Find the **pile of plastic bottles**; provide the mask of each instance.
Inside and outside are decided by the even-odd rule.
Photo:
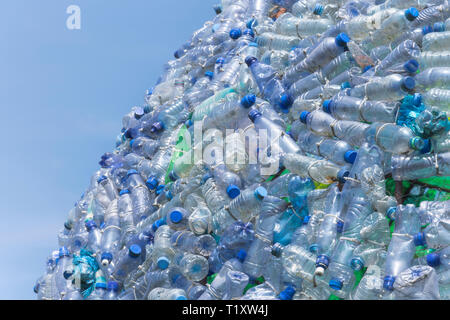
[[[225,0],[214,8],[217,14],[174,53],[175,59],[168,62],[156,85],[146,93],[144,105],[135,107],[122,118],[123,127],[113,152],[104,154],[88,188],[70,212],[58,239],[60,248],[47,259],[47,270],[34,287],[39,299],[181,299],[204,300],[237,299],[450,299],[450,245],[450,126],[447,112],[450,108],[450,8],[448,0],[297,0]]]

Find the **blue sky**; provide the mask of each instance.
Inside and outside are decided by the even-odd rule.
[[[0,185],[0,299],[35,299],[32,289],[35,281],[44,272],[46,257],[57,248],[57,235],[74,203],[88,185],[90,177],[98,167],[98,162],[102,153],[113,150],[116,135],[120,132],[122,116],[133,106],[142,104],[145,90],[153,86],[161,72],[163,64],[173,58],[173,52],[197,29],[214,16],[212,6],[220,0],[127,0],[5,0],[0,2],[0,116],[3,134],[0,164],[3,179]],[[66,25],[68,5],[78,5],[81,10],[81,30],[67,30]]]

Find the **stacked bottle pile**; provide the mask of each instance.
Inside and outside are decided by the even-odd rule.
[[[447,113],[450,109],[450,8],[448,0],[360,0],[353,1],[339,0],[223,0],[215,9],[217,15],[198,30],[174,53],[175,59],[168,62],[156,85],[146,93],[144,105],[133,108],[123,119],[115,150],[102,156],[99,170],[93,175],[89,186],[70,212],[58,239],[60,248],[48,258],[46,271],[33,288],[40,299],[338,299],[450,299],[449,245],[450,241],[450,126]]]

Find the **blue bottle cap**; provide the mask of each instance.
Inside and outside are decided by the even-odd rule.
[[[214,74],[212,71],[206,71],[205,73],[205,77],[207,77],[211,80],[213,78]]]
[[[176,297],[175,300],[187,300],[187,299],[184,295],[180,295]]]
[[[282,110],[287,110],[292,106],[293,102],[292,97],[288,94],[283,94],[280,98],[280,100],[279,105]]]
[[[384,289],[389,291],[393,291],[393,286],[395,281],[395,277],[387,275],[386,277],[385,275],[383,286]]]
[[[241,249],[242,250],[239,250],[236,256],[236,257],[240,262],[244,262],[245,259],[247,255],[247,252],[245,250]]]
[[[102,282],[97,282],[95,285],[96,290],[97,288],[101,289],[105,289],[106,291],[107,287],[106,283]]]
[[[350,40],[349,36],[345,33],[341,33],[336,36],[335,41],[336,44],[341,47],[345,47]]]
[[[145,113],[143,108],[142,107],[138,107],[138,109],[137,107],[134,113],[134,117],[137,119],[140,119]]]
[[[147,114],[151,111],[150,106],[149,107],[148,105],[144,107],[144,111],[146,115]]]
[[[410,139],[410,147],[415,150],[422,150],[425,146],[425,142],[422,138],[418,137],[414,137]]]
[[[337,175],[337,178],[340,183],[345,183],[346,181],[346,179],[345,178],[349,176],[350,172],[346,169],[344,168],[340,170]]]
[[[394,221],[395,219],[395,214],[397,210],[397,207],[391,207],[387,210],[386,215],[389,219]]]
[[[155,192],[158,196],[159,195],[164,191],[165,185],[158,185],[158,187],[157,187]]]
[[[119,288],[119,284],[115,281],[108,281],[107,285],[107,289],[110,291],[112,291],[117,292]]]
[[[178,50],[173,53],[175,54],[173,54],[176,59],[179,59],[180,57]]]
[[[422,246],[426,245],[426,237],[424,232],[420,232],[415,235],[414,236],[414,242],[415,246]]]
[[[154,133],[161,131],[163,129],[163,125],[162,122],[158,121],[158,122],[153,123],[150,130],[153,134]]]
[[[90,231],[94,228],[97,228],[97,226],[94,220],[89,220],[85,222],[85,226],[88,231]]]
[[[410,90],[414,89],[415,85],[415,81],[412,77],[406,76],[408,77],[404,77],[402,81],[402,88],[407,91]]]
[[[241,30],[237,28],[233,28],[233,30],[232,28],[229,34],[230,38],[234,39],[235,40],[242,36],[242,32]]]
[[[141,253],[142,250],[140,246],[136,244],[132,244],[129,248],[129,255],[132,257],[139,257]]]
[[[151,190],[157,189],[156,188],[158,185],[158,181],[155,176],[152,176],[148,178],[146,182],[146,186]]]
[[[336,278],[333,278],[329,281],[329,285],[332,289],[337,290],[341,290],[343,286],[343,282],[340,280]]]
[[[267,190],[263,187],[261,186],[255,189],[254,194],[256,198],[261,200],[263,199],[265,199],[263,198],[267,196]]]
[[[240,195],[240,188],[237,186],[232,184],[228,186],[226,190],[228,196],[232,199],[233,199]]]
[[[279,298],[281,300],[292,300],[293,297],[296,291],[292,286],[288,286],[286,289],[281,292],[280,291]]]
[[[69,271],[67,270],[63,272],[63,277],[67,280],[72,276],[74,272],[73,271]]]
[[[413,59],[409,60],[403,65],[403,66],[406,71],[410,73],[416,73],[416,72],[419,68],[419,64],[417,60]]]
[[[246,108],[247,109],[254,105],[256,101],[256,95],[252,94],[248,94],[250,95],[247,95],[242,98],[240,103],[242,107]]]
[[[322,105],[322,107],[324,111],[325,112],[329,114],[331,114],[331,110],[330,109],[332,102],[332,100],[325,100]]]
[[[222,8],[221,4],[215,4],[214,6],[213,4],[213,8],[215,12],[217,15],[221,13],[222,13]]]
[[[103,181],[107,179],[108,178],[104,175],[100,176],[97,180],[97,183],[101,183]]]
[[[422,95],[419,93],[415,93],[413,97],[413,102],[412,100],[413,105],[417,106],[417,107],[421,105],[422,103]]]
[[[64,246],[60,248],[59,251],[59,258],[66,256],[69,256],[70,254],[69,250],[65,247]]]
[[[129,189],[122,189],[121,191],[120,189],[119,196],[121,196],[127,194],[131,193],[130,192]]]
[[[350,262],[351,267],[354,271],[358,271],[363,269],[365,264],[362,258],[360,257],[354,257],[356,258],[352,258],[351,263]]]
[[[351,86],[350,82],[346,81],[342,83],[341,86],[341,90],[348,89],[346,88],[351,88]]]
[[[416,8],[412,7],[408,8],[410,9],[405,10],[405,16],[409,21],[413,21],[419,16],[419,12]]]
[[[424,139],[424,147],[419,151],[423,154],[425,154],[430,152],[432,148],[432,145],[430,139]]]
[[[426,257],[427,264],[432,267],[436,267],[440,265],[441,263],[440,259],[440,255],[436,253],[433,252],[433,253],[428,254]]]
[[[101,260],[103,261],[104,260],[108,260],[106,261],[111,262],[113,258],[113,255],[111,253],[107,252],[103,252],[101,256]]]
[[[138,174],[138,173],[135,169],[131,169],[127,171],[127,177],[128,177],[134,174]]]
[[[429,33],[433,32],[434,28],[432,26],[428,25],[429,26],[424,26],[422,29],[422,34],[425,35]]]
[[[282,253],[283,247],[280,243],[277,242],[273,244],[271,250],[271,254],[276,257],[280,257]]]
[[[301,222],[305,225],[307,225],[308,224],[311,217],[311,216],[308,215],[303,218],[303,222]]]
[[[251,18],[251,19],[247,21],[246,26],[246,27],[251,29],[256,26],[258,25],[258,23],[256,19],[255,18]]]
[[[170,171],[168,176],[171,181],[175,181],[179,179],[180,178],[177,173],[173,170],[171,171]]]
[[[124,134],[127,139],[131,139],[136,137],[138,135],[139,129],[137,128],[130,128],[126,130]]]
[[[431,28],[429,29],[433,29],[429,32],[441,32],[445,31],[446,27],[445,28],[445,23],[443,22],[437,22],[435,23],[434,23],[433,27],[429,26],[427,26]],[[426,28],[425,26],[424,29]],[[425,32],[424,34],[426,34]]]
[[[257,58],[252,56],[249,56],[245,58],[245,62],[247,65],[249,67],[258,60]]]
[[[186,127],[188,127],[188,128],[192,126],[193,125],[193,121],[190,119],[186,120],[185,123]]]
[[[357,155],[357,151],[351,150],[349,150],[345,152],[344,156],[344,160],[349,163],[352,164],[355,162]]]
[[[131,139],[129,143],[130,148],[132,148],[135,141],[135,139]]]
[[[215,63],[218,64],[224,64],[225,63],[225,59],[223,57],[219,57],[216,61]]]
[[[374,67],[372,65],[368,65],[363,68],[363,73],[364,73]]]
[[[322,267],[323,269],[327,269],[329,265],[329,257],[323,254],[319,255],[318,255],[316,259],[316,267]]]
[[[307,120],[307,118],[310,113],[309,111],[303,111],[300,115],[300,121],[305,124],[306,124]]]
[[[163,256],[163,257],[158,258],[157,260],[157,264],[158,268],[161,268],[159,269],[163,270],[167,269],[170,263],[169,259]]]
[[[178,210],[173,210],[169,215],[169,216],[171,222],[176,224],[182,221],[183,217],[183,213]]]
[[[243,35],[248,35],[253,38],[255,35],[252,29],[248,28],[244,30]]]
[[[342,233],[344,228],[344,222],[340,221],[339,221],[336,223],[336,227],[337,233]]]
[[[258,111],[259,110],[254,109],[252,110],[248,113],[248,115],[249,119],[253,122],[259,117],[263,115]]]
[[[322,15],[324,9],[323,5],[319,4],[316,4],[314,10],[313,9],[313,14],[318,15]]]

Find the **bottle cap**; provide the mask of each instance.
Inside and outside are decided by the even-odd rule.
[[[345,178],[349,176],[350,172],[346,169],[344,168],[340,170],[337,175],[337,178],[340,183],[345,183],[346,181],[346,179]]]
[[[134,117],[137,119],[140,119],[145,113],[143,108],[142,107],[138,107],[138,109],[137,107],[134,113]]]
[[[104,266],[109,264],[112,260],[113,259],[113,255],[111,253],[107,252],[103,252],[101,256],[101,261]]]
[[[417,60],[413,59],[409,60],[408,60],[403,66],[406,71],[410,73],[416,73],[419,67],[419,64]]]
[[[206,71],[205,73],[205,77],[207,77],[211,80],[213,78],[214,74],[212,71]]]
[[[151,190],[157,189],[156,188],[158,185],[158,181],[155,176],[151,176],[147,179],[146,184],[146,186]]]
[[[332,289],[337,290],[341,290],[343,286],[343,282],[340,280],[336,278],[333,278],[329,281],[329,285]]]
[[[319,4],[316,4],[314,10],[313,9],[313,14],[318,15],[322,15],[324,9],[323,5]]]
[[[151,130],[149,130],[153,133],[155,133],[162,130],[163,128],[163,124],[159,121],[154,123],[153,123],[151,127]]]
[[[329,265],[329,257],[323,254],[319,255],[318,255],[316,259],[316,268],[320,267],[324,269],[327,269]]]
[[[271,250],[271,254],[276,257],[280,257],[281,256],[283,247],[282,246],[280,243],[276,243],[272,246]]]
[[[352,258],[351,263],[351,267],[354,271],[358,271],[363,269],[364,267],[364,262],[362,258],[360,257],[354,257],[356,258]]]
[[[430,139],[424,139],[424,147],[419,151],[423,154],[425,154],[430,152],[432,148],[432,145]]]
[[[258,59],[257,58],[252,56],[249,56],[245,58],[245,62],[249,68],[254,62],[258,61]]]
[[[267,196],[267,190],[263,187],[261,186],[255,189],[254,194],[256,198],[261,200],[263,199],[265,199],[263,198]]]
[[[122,189],[121,191],[120,189],[119,196],[121,196],[127,194],[131,193],[130,192],[129,189]]]
[[[306,124],[308,115],[312,112],[307,111],[303,111],[300,115],[300,121],[305,124]]]
[[[410,147],[415,150],[420,150],[424,148],[425,146],[425,142],[422,138],[418,137],[414,137],[410,139]]]
[[[288,286],[286,289],[281,292],[280,292],[279,296],[280,300],[292,300],[293,297],[296,291],[292,286]]]
[[[335,41],[336,44],[341,47],[345,47],[350,40],[349,36],[345,33],[341,33],[336,36]]]
[[[256,19],[252,18],[251,19],[247,21],[246,26],[246,27],[251,29],[257,25],[258,25],[258,23]]]
[[[340,221],[339,221],[336,223],[336,227],[337,233],[342,233],[343,231],[344,226],[344,222]]]
[[[170,220],[171,222],[176,224],[182,221],[183,217],[183,213],[177,209],[174,209],[169,215]]]
[[[348,89],[346,88],[351,88],[351,86],[350,82],[346,81],[342,83],[341,84],[341,90]]]
[[[225,59],[223,57],[219,57],[216,61],[215,63],[218,64],[224,64],[225,63]]]
[[[135,141],[135,139],[131,139],[129,143],[130,148],[132,148]]]
[[[163,256],[164,257],[159,257],[157,260],[157,266],[162,270],[163,270],[167,269],[170,263],[169,259]]]
[[[94,220],[89,220],[85,222],[85,226],[88,231],[90,231],[95,228],[97,228],[97,226]]]
[[[184,295],[180,295],[176,297],[175,300],[187,300],[187,299]]]
[[[414,236],[414,242],[415,246],[422,246],[426,245],[426,237],[424,232],[420,232],[415,235]]]
[[[408,8],[410,9],[405,10],[405,16],[409,21],[413,21],[419,16],[419,12],[416,8],[412,7]]]
[[[246,108],[247,109],[254,105],[256,101],[256,95],[252,94],[248,94],[250,95],[247,95],[242,98],[240,103],[242,107]]]
[[[263,115],[258,111],[259,110],[254,109],[252,110],[248,113],[248,115],[249,119],[253,122],[259,117]]]
[[[127,177],[128,177],[134,174],[138,174],[138,173],[135,169],[131,169],[127,171]]]
[[[432,267],[436,267],[440,265],[441,263],[440,259],[440,255],[436,253],[431,253],[426,256],[426,258],[427,264]]]
[[[165,185],[158,185],[155,192],[158,196],[159,195],[164,191],[165,187]]]
[[[293,101],[290,95],[288,94],[283,94],[280,98],[280,100],[279,104],[280,108],[284,110],[288,110],[292,105]]]
[[[394,221],[395,219],[395,214],[397,210],[397,207],[391,207],[387,210],[386,215],[389,219]]]
[[[107,285],[107,289],[110,291],[112,291],[117,292],[119,288],[119,284],[115,281],[108,281]]]
[[[236,257],[240,262],[244,262],[245,259],[247,255],[247,252],[245,250],[241,249],[242,250],[239,250],[236,256]]]
[[[408,77],[404,77],[402,81],[402,88],[407,91],[414,89],[415,85],[415,81],[412,77],[406,76]]]
[[[241,30],[237,28],[233,28],[233,30],[232,28],[229,34],[230,38],[234,39],[235,40],[242,36],[242,32]]]
[[[324,111],[325,112],[329,114],[331,114],[331,110],[330,109],[332,102],[332,100],[325,100],[322,105],[322,107]]]
[[[433,32],[434,28],[432,26],[428,25],[429,26],[424,26],[422,29],[422,34],[425,35],[429,33]]]
[[[393,285],[395,281],[395,277],[391,276],[387,275],[389,276],[385,276],[384,280],[383,287],[385,290],[393,291]]]
[[[445,28],[445,23],[443,22],[437,22],[435,23],[434,24],[432,28],[430,27],[432,26],[427,26],[432,30],[428,32],[441,32],[445,31],[446,27]],[[426,28],[425,26],[424,29]]]
[[[372,65],[368,65],[363,68],[363,73],[364,73],[374,67]]]
[[[357,156],[357,151],[351,150],[349,150],[345,152],[344,156],[344,160],[349,163],[352,164],[354,163]]]
[[[232,184],[228,186],[226,190],[228,196],[232,199],[233,199],[240,195],[240,188],[237,186]]]
[[[105,289],[106,291],[107,287],[106,283],[102,282],[97,282],[95,285],[96,290],[97,288],[101,289]]]
[[[301,222],[305,225],[308,224],[311,217],[311,216],[308,215],[303,218],[303,222]]]
[[[142,251],[140,246],[136,244],[132,244],[129,248],[129,255],[132,257],[139,257],[141,253],[141,251]]]
[[[97,183],[101,183],[103,181],[107,179],[108,178],[104,175],[100,176],[97,180]]]
[[[252,29],[248,28],[244,30],[243,35],[248,35],[253,38],[255,35]]]
[[[59,251],[59,258],[66,256],[69,256],[70,254],[69,250],[64,246],[60,248]]]

